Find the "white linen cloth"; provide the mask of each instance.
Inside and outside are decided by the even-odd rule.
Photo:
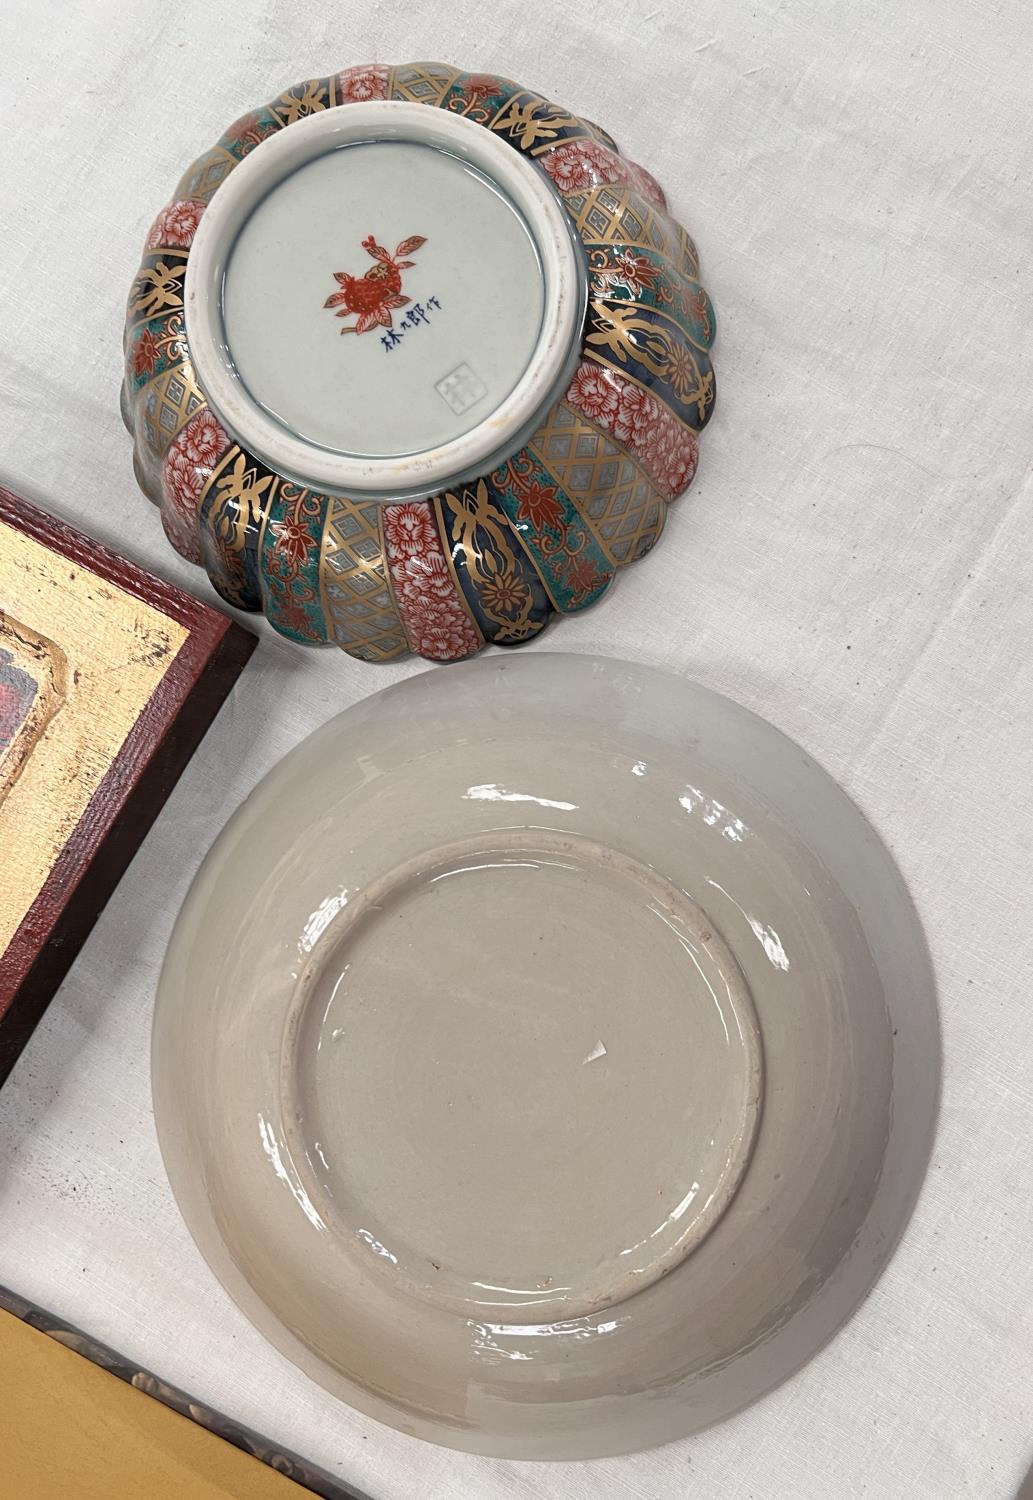
[[[356,62],[442,58],[515,77],[604,123],[627,152],[652,168],[697,239],[719,319],[717,414],[704,436],[699,477],[653,556],[624,575],[598,608],[554,626],[534,649],[605,652],[670,667],[736,697],[798,739],[861,803],[898,857],[925,920],[941,989],[946,1064],[941,1122],[928,1182],[903,1244],[866,1304],[820,1357],[767,1400],[716,1430],[651,1453],[590,1464],[541,1466],[467,1458],[382,1429],[324,1395],[263,1342],[218,1288],[181,1223],[161,1166],[149,1104],[148,1033],[156,977],[176,910],[205,849],[249,788],[303,735],[365,694],[425,667],[417,661],[382,669],[289,645],[269,633],[148,837],[0,1097],[0,1278],[185,1388],[385,1500],[682,1500],[846,1500],[850,1497],[1011,1500],[1033,1458],[1033,1187],[1031,1165],[1033,887],[1033,418],[1033,10],[1021,0],[694,0],[463,1],[434,8],[381,0],[349,4],[5,0],[0,16],[3,127],[0,173],[0,480],[207,598],[206,579],[173,554],[135,483],[117,405],[123,303],[147,226],[186,166],[235,117],[292,82]]]

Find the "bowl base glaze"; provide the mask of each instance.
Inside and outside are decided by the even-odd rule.
[[[741,972],[711,921],[680,891],[638,862],[605,846],[541,830],[532,838],[468,841],[400,866],[345,906],[320,939],[299,984],[285,1027],[280,1117],[293,1165],[317,1214],[351,1254],[364,1256],[407,1293],[472,1317],[531,1323],[586,1315],[623,1301],[671,1269],[708,1234],[727,1206],[749,1159],[760,1109],[761,1053],[755,1013]]]
[[[544,278],[534,240],[523,217],[496,184],[470,164],[447,152],[409,140],[366,141],[328,151],[290,174],[260,201],[241,227],[227,265],[222,301],[227,353],[252,397],[293,435],[320,448],[367,458],[399,458],[435,449],[490,419],[523,375],[535,348],[544,309]]]
[[[552,181],[493,133],[460,116],[402,101],[376,100],[309,116],[264,143],[237,166],[200,220],[184,280],[187,335],[200,383],[223,424],[274,469],[315,490],[395,501],[470,480],[512,455],[539,425],[574,375],[587,305],[586,256]]]

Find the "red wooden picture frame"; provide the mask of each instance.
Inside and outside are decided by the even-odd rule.
[[[0,486],[0,521],[86,572],[133,596],[186,631],[185,638],[140,712],[49,869],[49,874],[0,957],[0,1084],[6,1077],[89,931],[257,643],[255,637],[223,614],[130,562]],[[0,612],[3,608],[3,573],[0,567]]]

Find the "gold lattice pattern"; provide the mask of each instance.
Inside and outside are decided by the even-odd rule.
[[[561,401],[531,439],[531,448],[585,517],[606,555],[617,565],[627,565],[649,551],[661,534],[666,516],[666,504],[640,466],[594,425]]]
[[[379,525],[379,507],[374,503],[363,504],[341,497],[331,497],[323,534],[320,579],[325,617],[333,632],[333,640],[351,654],[369,661],[385,661],[406,653],[409,648],[395,608],[386,576],[383,545]]]
[[[192,364],[185,362],[172,367],[159,375],[146,386],[138,399],[137,411],[142,417],[144,434],[148,451],[157,462],[162,459],[176,435],[194,413],[207,403],[194,379]]]
[[[173,200],[191,200],[208,202],[229,173],[237,164],[236,159],[222,147],[216,146],[195,161],[179,181]]]
[[[693,279],[698,278],[699,264],[695,243],[684,229],[659,210],[654,208],[630,187],[600,184],[586,190],[564,194],[564,201],[575,222],[582,240],[587,243],[616,243],[649,247],[670,258],[681,272]]]
[[[393,70],[389,97],[393,99],[434,105],[438,107],[451,86],[461,75],[461,70],[444,64],[424,63],[400,67]]]

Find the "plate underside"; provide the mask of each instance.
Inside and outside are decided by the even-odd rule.
[[[581,1458],[645,1447],[693,1432],[754,1400],[812,1356],[862,1300],[905,1224],[924,1174],[935,1116],[939,1052],[934,987],[921,929],[895,865],[854,804],[799,748],[738,706],[691,684],[618,661],[534,653],[419,675],[352,708],[295,749],[255,790],[213,847],[182,909],[162,975],[152,1044],[155,1112],[168,1173],[189,1227],[222,1282],[262,1331],[311,1376],[365,1412],[408,1432],[472,1451],[517,1458]]]

